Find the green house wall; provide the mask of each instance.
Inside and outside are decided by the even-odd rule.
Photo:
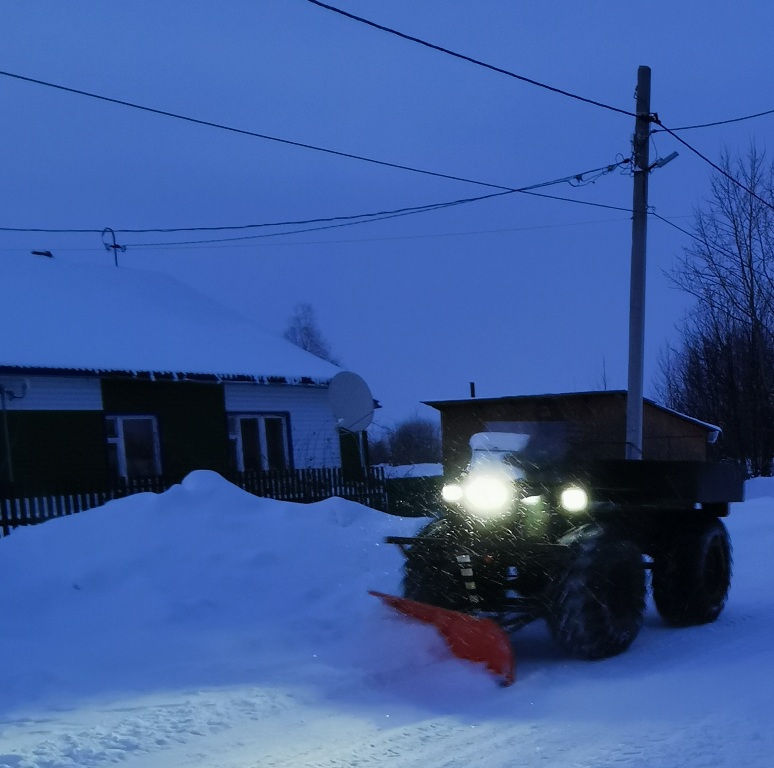
[[[195,469],[210,469],[224,474],[228,472],[228,436],[223,389],[222,385],[193,382],[160,382],[114,379],[107,379],[102,381],[102,395],[105,414],[147,414],[156,416],[158,424],[163,476],[176,483]]]
[[[102,412],[97,411],[15,411],[6,413],[11,454],[14,493],[57,493],[88,489],[105,483],[107,479],[107,463]],[[9,490],[9,467],[5,447],[5,434],[0,444],[0,489]]]

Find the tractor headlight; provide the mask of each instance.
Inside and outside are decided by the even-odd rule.
[[[462,486],[458,484],[445,484],[442,488],[441,493],[443,500],[450,503],[455,503],[459,502],[463,499],[464,493]]]
[[[470,513],[483,518],[497,517],[508,511],[514,499],[514,489],[512,481],[508,477],[497,474],[476,474],[468,478],[463,487],[464,497],[464,506]]]
[[[443,485],[441,491],[442,498],[445,502],[459,506],[471,515],[483,519],[497,518],[508,512],[511,508],[516,496],[516,490],[513,479],[507,472],[489,471],[478,471],[470,474],[459,483],[451,483]]]
[[[566,512],[573,513],[577,513],[585,511],[588,507],[589,501],[588,493],[582,488],[578,486],[572,485],[563,489],[560,495],[560,505]]]

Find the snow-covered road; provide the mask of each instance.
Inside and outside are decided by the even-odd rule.
[[[365,593],[370,588],[395,591],[399,578],[400,554],[380,542],[386,533],[408,533],[418,521],[394,519],[340,499],[306,507],[250,497],[211,473],[196,473],[164,495],[138,495],[74,517],[17,532],[0,541],[0,579],[11,588],[0,597],[0,768],[91,768],[119,764],[128,768],[195,766],[202,768],[370,768],[387,762],[407,768],[509,768],[522,765],[699,768],[774,765],[774,580],[769,563],[774,534],[774,485],[757,480],[749,501],[735,506],[728,522],[735,550],[735,575],[729,604],[715,625],[681,630],[666,629],[651,606],[637,642],[622,656],[596,663],[568,660],[554,647],[543,624],[531,625],[516,637],[518,683],[504,690],[479,667],[451,659],[431,629],[403,621]]]

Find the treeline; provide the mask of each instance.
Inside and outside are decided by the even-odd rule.
[[[691,244],[687,246],[670,275],[673,283],[696,298],[695,304],[679,328],[678,343],[664,352],[660,367],[659,395],[667,406],[722,427],[723,433],[717,449],[719,458],[737,462],[750,476],[771,475],[774,459],[774,205],[774,168],[753,145],[745,156],[722,155],[718,170],[711,179],[711,191],[704,207],[695,213]]]
[[[413,464],[441,463],[441,433],[439,424],[427,419],[416,417],[399,422],[393,429],[382,429],[381,434],[377,436],[372,432],[369,436],[369,454],[371,465],[387,464],[393,466],[401,466]]]

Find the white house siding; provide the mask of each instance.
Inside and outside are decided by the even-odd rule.
[[[328,401],[328,388],[320,386],[290,385],[271,385],[239,383],[226,383],[224,387],[226,409],[228,413],[283,413],[289,415],[294,464],[296,468],[340,466],[340,452],[337,426]]]
[[[0,383],[6,391],[24,397],[14,397],[6,396],[6,409],[10,411],[44,411],[48,410],[63,411],[101,411],[103,407],[100,383],[99,378],[79,377],[34,376],[27,379],[19,376],[0,376]]]

